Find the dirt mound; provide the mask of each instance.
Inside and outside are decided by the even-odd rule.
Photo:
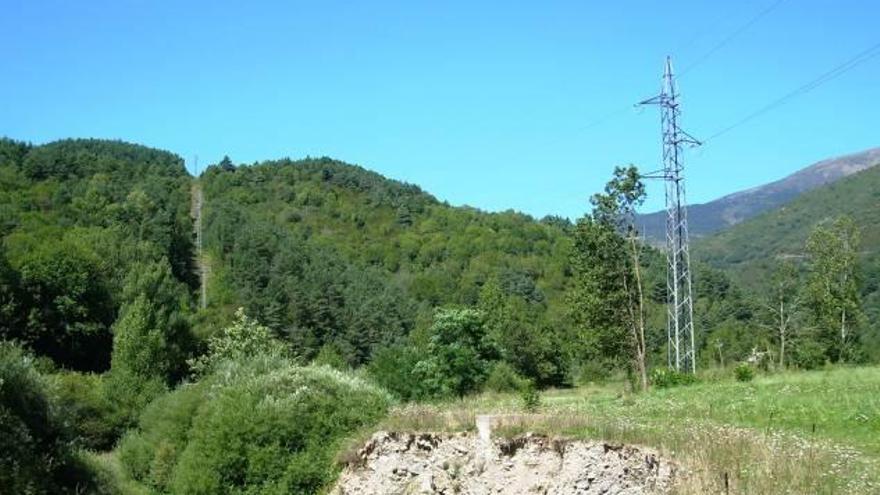
[[[449,494],[661,494],[668,491],[675,471],[674,466],[660,460],[654,452],[642,449],[599,442],[574,441],[527,435],[508,440],[492,440],[480,427],[477,434],[410,434],[379,432],[359,451],[356,459],[345,469],[332,493],[337,495],[406,494],[438,493]]]

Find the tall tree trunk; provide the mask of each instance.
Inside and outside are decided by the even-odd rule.
[[[786,330],[785,310],[784,303],[784,299],[781,298],[780,303],[780,308],[779,315],[780,323],[779,331],[780,341],[779,364],[780,368],[785,368],[784,359],[785,350]]]
[[[648,387],[645,335],[644,306],[644,301],[641,277],[640,272],[640,258],[638,253],[638,249],[635,237],[630,234],[630,240],[632,251],[632,259],[636,284],[637,298],[637,315],[633,322],[636,342],[636,356],[637,366],[640,376],[642,390],[646,391]]]

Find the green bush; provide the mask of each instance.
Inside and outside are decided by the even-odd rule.
[[[734,369],[734,374],[737,380],[741,382],[748,382],[752,381],[755,375],[754,370],[748,363],[739,363]]]
[[[325,343],[320,349],[318,353],[312,361],[312,364],[319,366],[327,366],[339,370],[347,370],[349,367],[338,345],[331,343]]]
[[[541,399],[540,394],[534,382],[530,380],[527,380],[520,392],[522,404],[525,410],[529,412],[535,412],[541,407]]]
[[[125,436],[120,446],[120,459],[133,477],[161,492],[180,494],[272,493],[314,493],[333,479],[337,468],[333,459],[343,437],[378,420],[387,410],[391,400],[384,391],[349,374],[327,367],[297,366],[289,358],[262,355],[247,359],[214,364],[215,371],[195,384],[186,385],[158,399],[145,410],[139,428]]]
[[[154,495],[146,487],[130,478],[120,467],[116,456],[96,452],[88,450],[79,450],[76,455],[77,460],[85,472],[89,472],[89,481],[88,486],[81,485],[78,494],[101,495]]]
[[[399,399],[407,401],[419,398],[424,395],[420,382],[414,379],[413,370],[420,359],[417,350],[413,347],[401,345],[396,345],[378,350],[374,355],[372,360],[367,367],[367,373],[372,379]]]
[[[145,407],[157,397],[168,391],[162,380],[158,377],[146,378],[135,374],[123,369],[124,370],[112,370],[102,376],[103,388],[102,393],[108,402],[109,412],[107,423],[117,437],[127,429],[136,425],[138,418]]]
[[[692,374],[679,372],[668,368],[656,368],[651,371],[650,377],[650,381],[653,386],[659,388],[668,388],[678,386],[689,385],[697,382],[696,376]]]
[[[76,445],[94,450],[110,450],[119,437],[121,427],[116,418],[116,408],[104,392],[104,380],[103,375],[65,371],[52,375],[57,407],[65,412],[65,416],[69,421]]]
[[[495,355],[496,351],[486,338],[486,330],[481,312],[471,309],[444,308],[436,311],[433,323],[428,331],[430,336],[425,353],[413,369],[414,378],[419,381],[426,395],[430,397],[460,397],[479,389],[485,379],[491,356]]]
[[[594,361],[584,361],[586,362],[575,363],[570,370],[571,375],[570,382],[580,385],[586,385],[594,383],[604,383],[612,378],[613,365]]]
[[[172,392],[159,397],[146,408],[140,418],[138,429],[125,435],[121,441],[118,449],[120,460],[132,477],[154,488],[164,489],[168,486],[177,457],[186,445],[189,432],[198,407],[206,400],[207,382],[195,384],[184,384]]]
[[[806,339],[796,343],[793,348],[789,358],[791,364],[801,369],[810,370],[818,368],[825,364],[826,360],[825,347],[816,341]]]
[[[78,485],[84,489],[88,485],[88,479],[73,456],[65,421],[51,400],[48,384],[33,367],[33,360],[11,344],[0,342],[0,487],[3,493],[24,494],[74,493],[74,488]]]
[[[196,376],[206,375],[212,372],[216,366],[230,360],[240,360],[259,355],[280,355],[285,353],[285,346],[272,335],[271,331],[256,320],[247,316],[243,308],[239,308],[235,314],[235,321],[216,335],[211,336],[208,341],[208,350],[206,354],[197,357],[188,361],[192,373]]]
[[[510,364],[501,361],[494,364],[484,384],[484,389],[496,392],[512,392],[521,390],[526,386],[528,381],[516,372]]]

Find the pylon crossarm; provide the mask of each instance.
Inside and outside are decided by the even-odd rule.
[[[645,105],[662,104],[665,95],[661,94],[642,101],[633,105],[636,107]]]
[[[689,144],[693,146],[693,147],[700,146],[703,144],[702,142],[685,131],[677,127],[678,132],[686,137],[683,139],[679,139],[679,144]]]

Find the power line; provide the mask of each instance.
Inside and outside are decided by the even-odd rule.
[[[776,0],[775,2],[759,12],[745,23],[715,45],[695,61],[683,69],[677,76],[681,77],[706,61],[713,55],[764,17],[780,6],[785,0]]]
[[[755,15],[729,35],[710,49],[693,63],[677,74],[678,78],[691,70],[702,64],[718,51],[761,19],[781,5],[785,0],[776,0],[776,1]],[[578,133],[597,127],[624,114],[633,107],[628,106],[616,109],[595,119],[574,131]],[[673,52],[680,50],[682,46],[690,47],[708,28],[701,30],[686,42],[681,44]],[[716,25],[726,17],[722,16],[709,24],[711,26]]]
[[[577,129],[576,128],[576,132],[582,132],[593,128],[598,126],[623,114],[632,109],[632,108],[629,104],[625,107],[621,107],[604,115],[597,118],[583,126]]]
[[[805,84],[767,104],[730,125],[723,128],[711,135],[703,141],[704,143],[715,139],[737,128],[803,94],[807,93],[820,86],[838,77],[880,54],[880,43],[877,43],[839,65],[817,77]]]
[[[715,17],[712,21],[703,23],[699,29],[695,31],[693,35],[680,43],[670,51],[671,54],[676,56],[691,48],[696,44],[697,40],[701,39],[706,33],[711,31],[731,17],[731,11],[729,8],[725,13],[719,16]]]

